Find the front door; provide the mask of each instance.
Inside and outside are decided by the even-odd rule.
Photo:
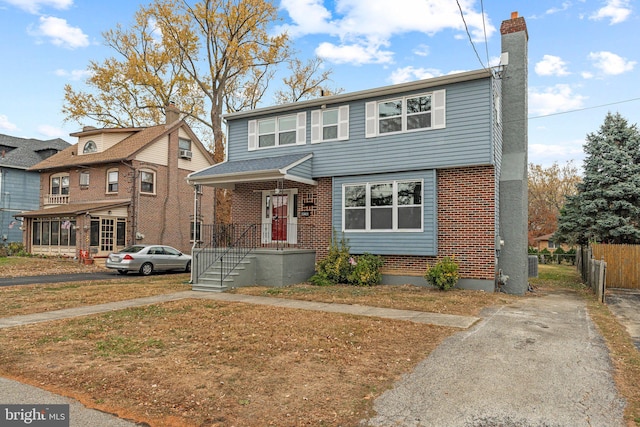
[[[293,244],[297,243],[297,210],[294,205],[297,201],[297,189],[291,189],[289,190],[263,191],[262,204],[262,228],[261,232],[263,244],[278,243],[286,243]]]

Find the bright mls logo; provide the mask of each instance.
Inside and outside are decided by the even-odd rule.
[[[55,405],[0,405],[0,426],[5,427],[24,426],[47,427],[69,427],[69,404],[57,404]]]

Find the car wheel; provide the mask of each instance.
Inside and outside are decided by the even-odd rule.
[[[146,276],[150,275],[153,271],[153,266],[152,264],[147,262],[148,263],[144,263],[139,270],[142,275]]]
[[[189,272],[191,271],[191,261],[187,262],[187,263],[184,271],[188,273]]]
[[[119,269],[118,272],[121,275],[126,275],[128,272],[128,270],[123,269]]]

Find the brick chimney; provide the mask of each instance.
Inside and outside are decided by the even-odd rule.
[[[499,184],[499,240],[496,246],[500,251],[498,262],[498,268],[503,275],[509,277],[502,289],[507,293],[523,295],[528,291],[528,170],[528,118],[527,96],[528,88],[528,34],[524,18],[513,12],[510,19],[501,23],[501,49],[508,61],[501,76],[502,126],[502,157]]]
[[[177,108],[174,103],[170,101],[168,105],[165,108],[166,123],[167,125],[171,124],[180,119],[180,112]]]
[[[511,19],[503,21],[501,25],[500,30],[501,35],[504,35],[517,32],[524,31],[528,40],[528,34],[526,24],[524,17],[519,17],[517,11],[511,12]]]

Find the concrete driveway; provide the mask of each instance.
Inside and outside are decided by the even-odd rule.
[[[612,312],[625,327],[633,340],[636,348],[640,350],[640,290],[636,289],[613,289],[611,288],[606,290],[605,298],[605,302]]]

